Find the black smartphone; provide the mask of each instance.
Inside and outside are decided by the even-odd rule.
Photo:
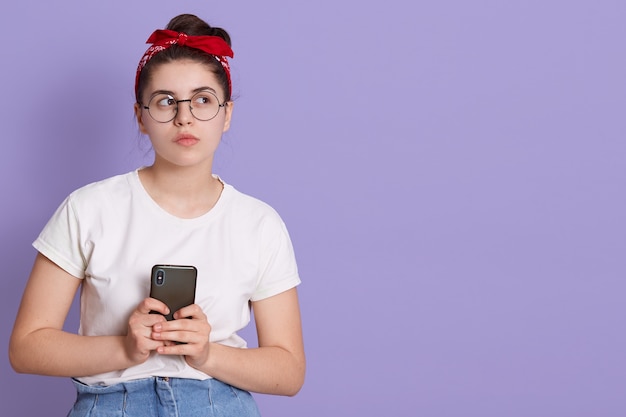
[[[168,320],[173,320],[173,314],[182,308],[195,303],[195,294],[197,274],[197,270],[194,266],[157,264],[153,266],[151,273],[151,282],[150,297],[157,299],[165,303],[170,308],[170,313],[164,317]]]

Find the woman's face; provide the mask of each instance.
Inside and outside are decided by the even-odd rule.
[[[141,105],[135,104],[135,112],[141,132],[149,136],[155,152],[155,164],[169,164],[177,166],[193,166],[206,163],[211,168],[214,154],[219,144],[222,134],[229,129],[232,114],[233,102],[228,102],[218,109],[217,114],[210,120],[198,120],[190,110],[196,106],[195,115],[204,119],[206,111],[202,106],[206,106],[210,99],[216,98],[220,104],[224,94],[214,74],[203,64],[189,60],[181,60],[160,65],[152,70],[151,79],[144,90]],[[155,120],[151,114],[162,120],[168,120],[158,116],[167,112],[168,105],[171,111],[178,107],[173,120],[163,123]],[[143,107],[150,106],[150,111]],[[187,101],[193,98],[194,102]]]

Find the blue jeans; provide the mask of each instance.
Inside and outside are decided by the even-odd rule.
[[[73,379],[77,392],[77,400],[67,417],[188,417],[231,417],[260,417],[260,413],[254,400],[250,393],[236,388],[215,379],[200,380],[156,377],[120,383],[110,386],[87,386]]]

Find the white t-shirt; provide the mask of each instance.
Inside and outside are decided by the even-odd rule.
[[[297,286],[300,282],[291,241],[284,224],[277,213],[265,203],[239,192],[226,183],[217,204],[207,213],[195,219],[182,219],[169,214],[154,202],[142,186],[137,170],[88,185],[73,192],[58,208],[33,245],[40,252],[70,274],[82,279],[79,335],[126,335],[128,318],[140,301],[149,296],[151,267],[156,264],[194,265],[198,270],[196,302],[203,309],[212,327],[210,341],[244,349],[247,343],[236,333],[250,322],[249,302],[267,298]],[[129,380],[154,376],[206,379],[211,377],[189,366],[182,357],[153,354],[145,363],[127,369],[79,378],[81,382],[91,385],[109,385]]]

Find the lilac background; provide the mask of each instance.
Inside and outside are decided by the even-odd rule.
[[[230,30],[234,40],[233,76],[237,95],[234,126],[225,137],[215,168],[227,181],[273,205],[287,221],[297,252],[303,282],[301,294],[308,359],[307,383],[296,398],[257,396],[265,416],[377,416],[381,415],[468,416],[626,416],[625,256],[626,110],[625,4],[622,0],[463,1],[267,1],[259,2],[22,0],[2,3],[0,14],[3,32],[1,123],[2,128],[1,185],[2,189],[0,311],[3,315],[0,342],[5,347],[35,251],[29,245],[65,195],[85,183],[127,171],[150,161],[146,140],[138,135],[132,114],[134,70],[148,35],[175,14],[190,11]],[[2,414],[11,416],[64,415],[74,399],[69,380],[14,374],[4,353],[0,358]],[[76,328],[75,311],[67,327]]]

